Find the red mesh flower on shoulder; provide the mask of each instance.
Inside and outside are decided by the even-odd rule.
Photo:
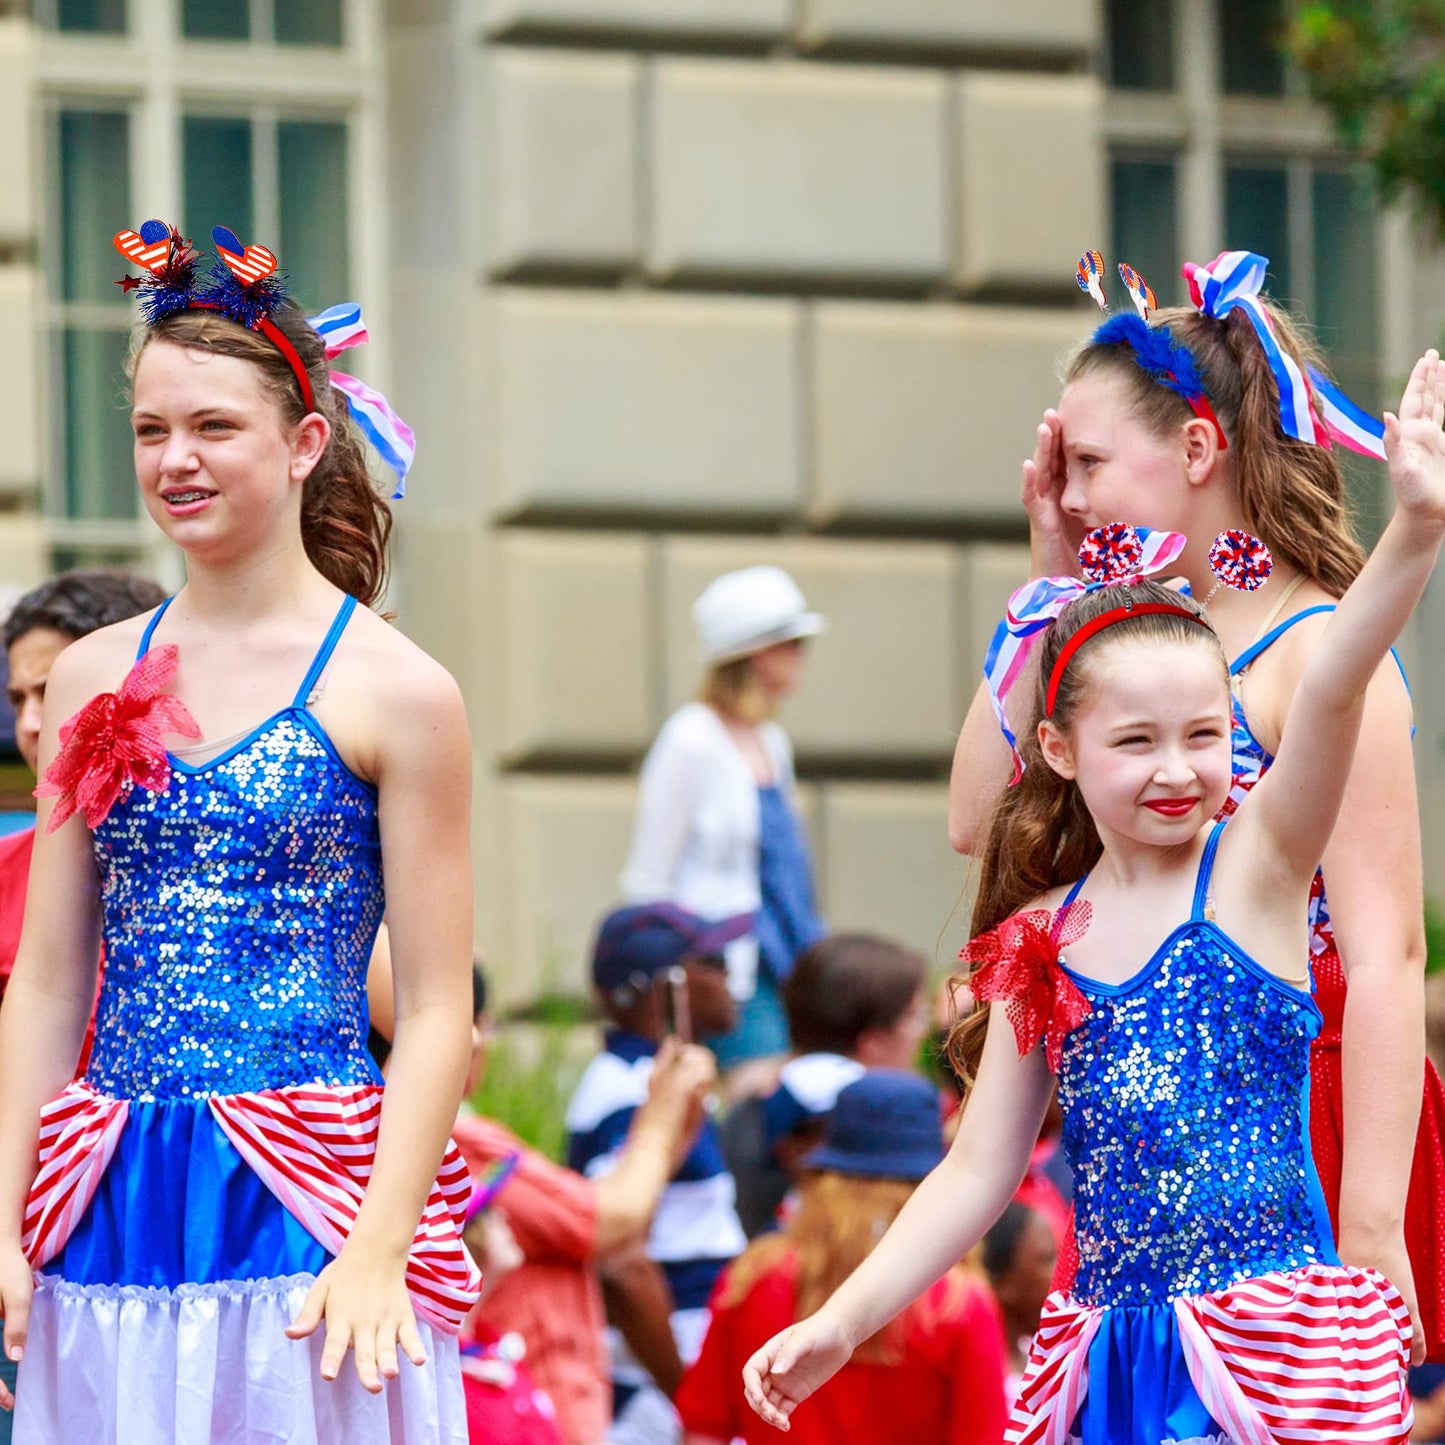
[[[1055,935],[1055,915],[1044,909],[1012,915],[992,930],[971,941],[959,957],[976,968],[967,983],[976,1000],[983,1002],[1004,1001],[1021,1058],[1043,1039],[1048,1067],[1057,1074],[1064,1036],[1084,1022],[1091,1010],[1085,995],[1059,966],[1060,949],[1084,936],[1092,913],[1086,900],[1071,904],[1065,911]]]
[[[52,833],[79,810],[92,830],[103,821],[128,784],[137,784],[159,794],[168,786],[171,770],[163,739],[170,732],[197,739],[201,731],[183,701],[162,691],[173,679],[178,663],[178,648],[172,644],[153,648],[137,661],[117,692],[98,694],[59,729],[61,748],[33,793],[37,797],[59,797],[46,830]]]

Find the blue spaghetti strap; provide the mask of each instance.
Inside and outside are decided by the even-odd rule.
[[[1317,604],[1296,613],[1278,623],[1261,638],[1251,645],[1230,664],[1230,675],[1236,675],[1245,669],[1277,640],[1297,624],[1308,617],[1334,610],[1335,604]]]
[[[173,595],[165,599],[159,606],[145,628],[136,655],[137,662],[145,655],[149,649],[154,631],[174,599]]]
[[[1221,819],[1214,824],[1207,839],[1199,864],[1191,911],[1191,922],[1203,921],[1208,900],[1209,886],[1218,845],[1227,819]]]
[[[1311,616],[1334,611],[1336,604],[1317,604],[1292,615],[1279,623],[1257,641],[1250,646],[1229,665],[1230,676],[1237,676],[1283,635],[1299,622]],[[1408,675],[1397,650],[1393,645],[1389,651],[1398,668],[1408,696],[1413,697]]]
[[[1051,940],[1056,943],[1069,909],[1077,897],[1089,875],[1086,873],[1073,884],[1053,918],[1050,933]]]
[[[321,646],[311,664],[292,703],[293,708],[303,708],[327,665],[357,605],[356,597],[346,595]]]

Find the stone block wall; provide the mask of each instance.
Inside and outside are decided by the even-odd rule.
[[[948,850],[945,823],[947,768],[992,624],[1024,569],[1016,487],[1039,412],[1056,397],[1056,360],[1093,321],[1071,278],[1077,254],[1107,230],[1096,5],[1083,0],[619,0],[430,0],[394,9],[397,214],[428,208],[458,222],[450,282],[408,277],[431,298],[450,283],[461,332],[449,404],[406,390],[412,357],[398,356],[399,394],[450,432],[436,444],[447,473],[407,502],[398,590],[404,621],[464,678],[477,739],[478,925],[505,1000],[586,987],[586,946],[598,915],[612,903],[631,828],[636,766],[660,723],[699,683],[689,605],[718,572],[764,560],[786,566],[832,627],[811,649],[805,685],[784,714],[797,751],[824,912],[833,925],[895,934],[949,965],[967,921],[967,867]],[[428,175],[424,137],[453,122],[469,140],[451,174]],[[478,623],[470,643],[458,647],[457,610]]]

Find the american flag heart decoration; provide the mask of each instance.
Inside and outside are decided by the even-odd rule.
[[[212,239],[221,261],[242,286],[251,286],[273,275],[278,265],[274,254],[266,248],[255,245],[243,245],[233,232],[225,227],[217,226],[212,229]]]
[[[1108,311],[1107,303],[1102,287],[1102,281],[1104,270],[1104,260],[1101,252],[1095,250],[1085,251],[1080,259],[1076,272],[1076,279],[1080,289],[1086,292],[1095,299],[1101,310]]]
[[[1118,274],[1135,305],[1142,319],[1146,320],[1157,307],[1155,294],[1141,275],[1125,262],[1118,265]]]
[[[155,275],[161,273],[166,267],[170,259],[172,230],[166,223],[152,219],[144,222],[138,232],[128,229],[117,232],[113,238],[113,244],[129,262]]]

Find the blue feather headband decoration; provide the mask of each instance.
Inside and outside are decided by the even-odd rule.
[[[1187,346],[1175,340],[1167,325],[1150,326],[1138,315],[1122,313],[1108,319],[1097,328],[1091,339],[1091,345],[1128,344],[1141,369],[1157,382],[1178,394],[1200,418],[1213,424],[1221,450],[1228,447],[1223,430],[1208,400],[1206,390],[1197,365]]]

